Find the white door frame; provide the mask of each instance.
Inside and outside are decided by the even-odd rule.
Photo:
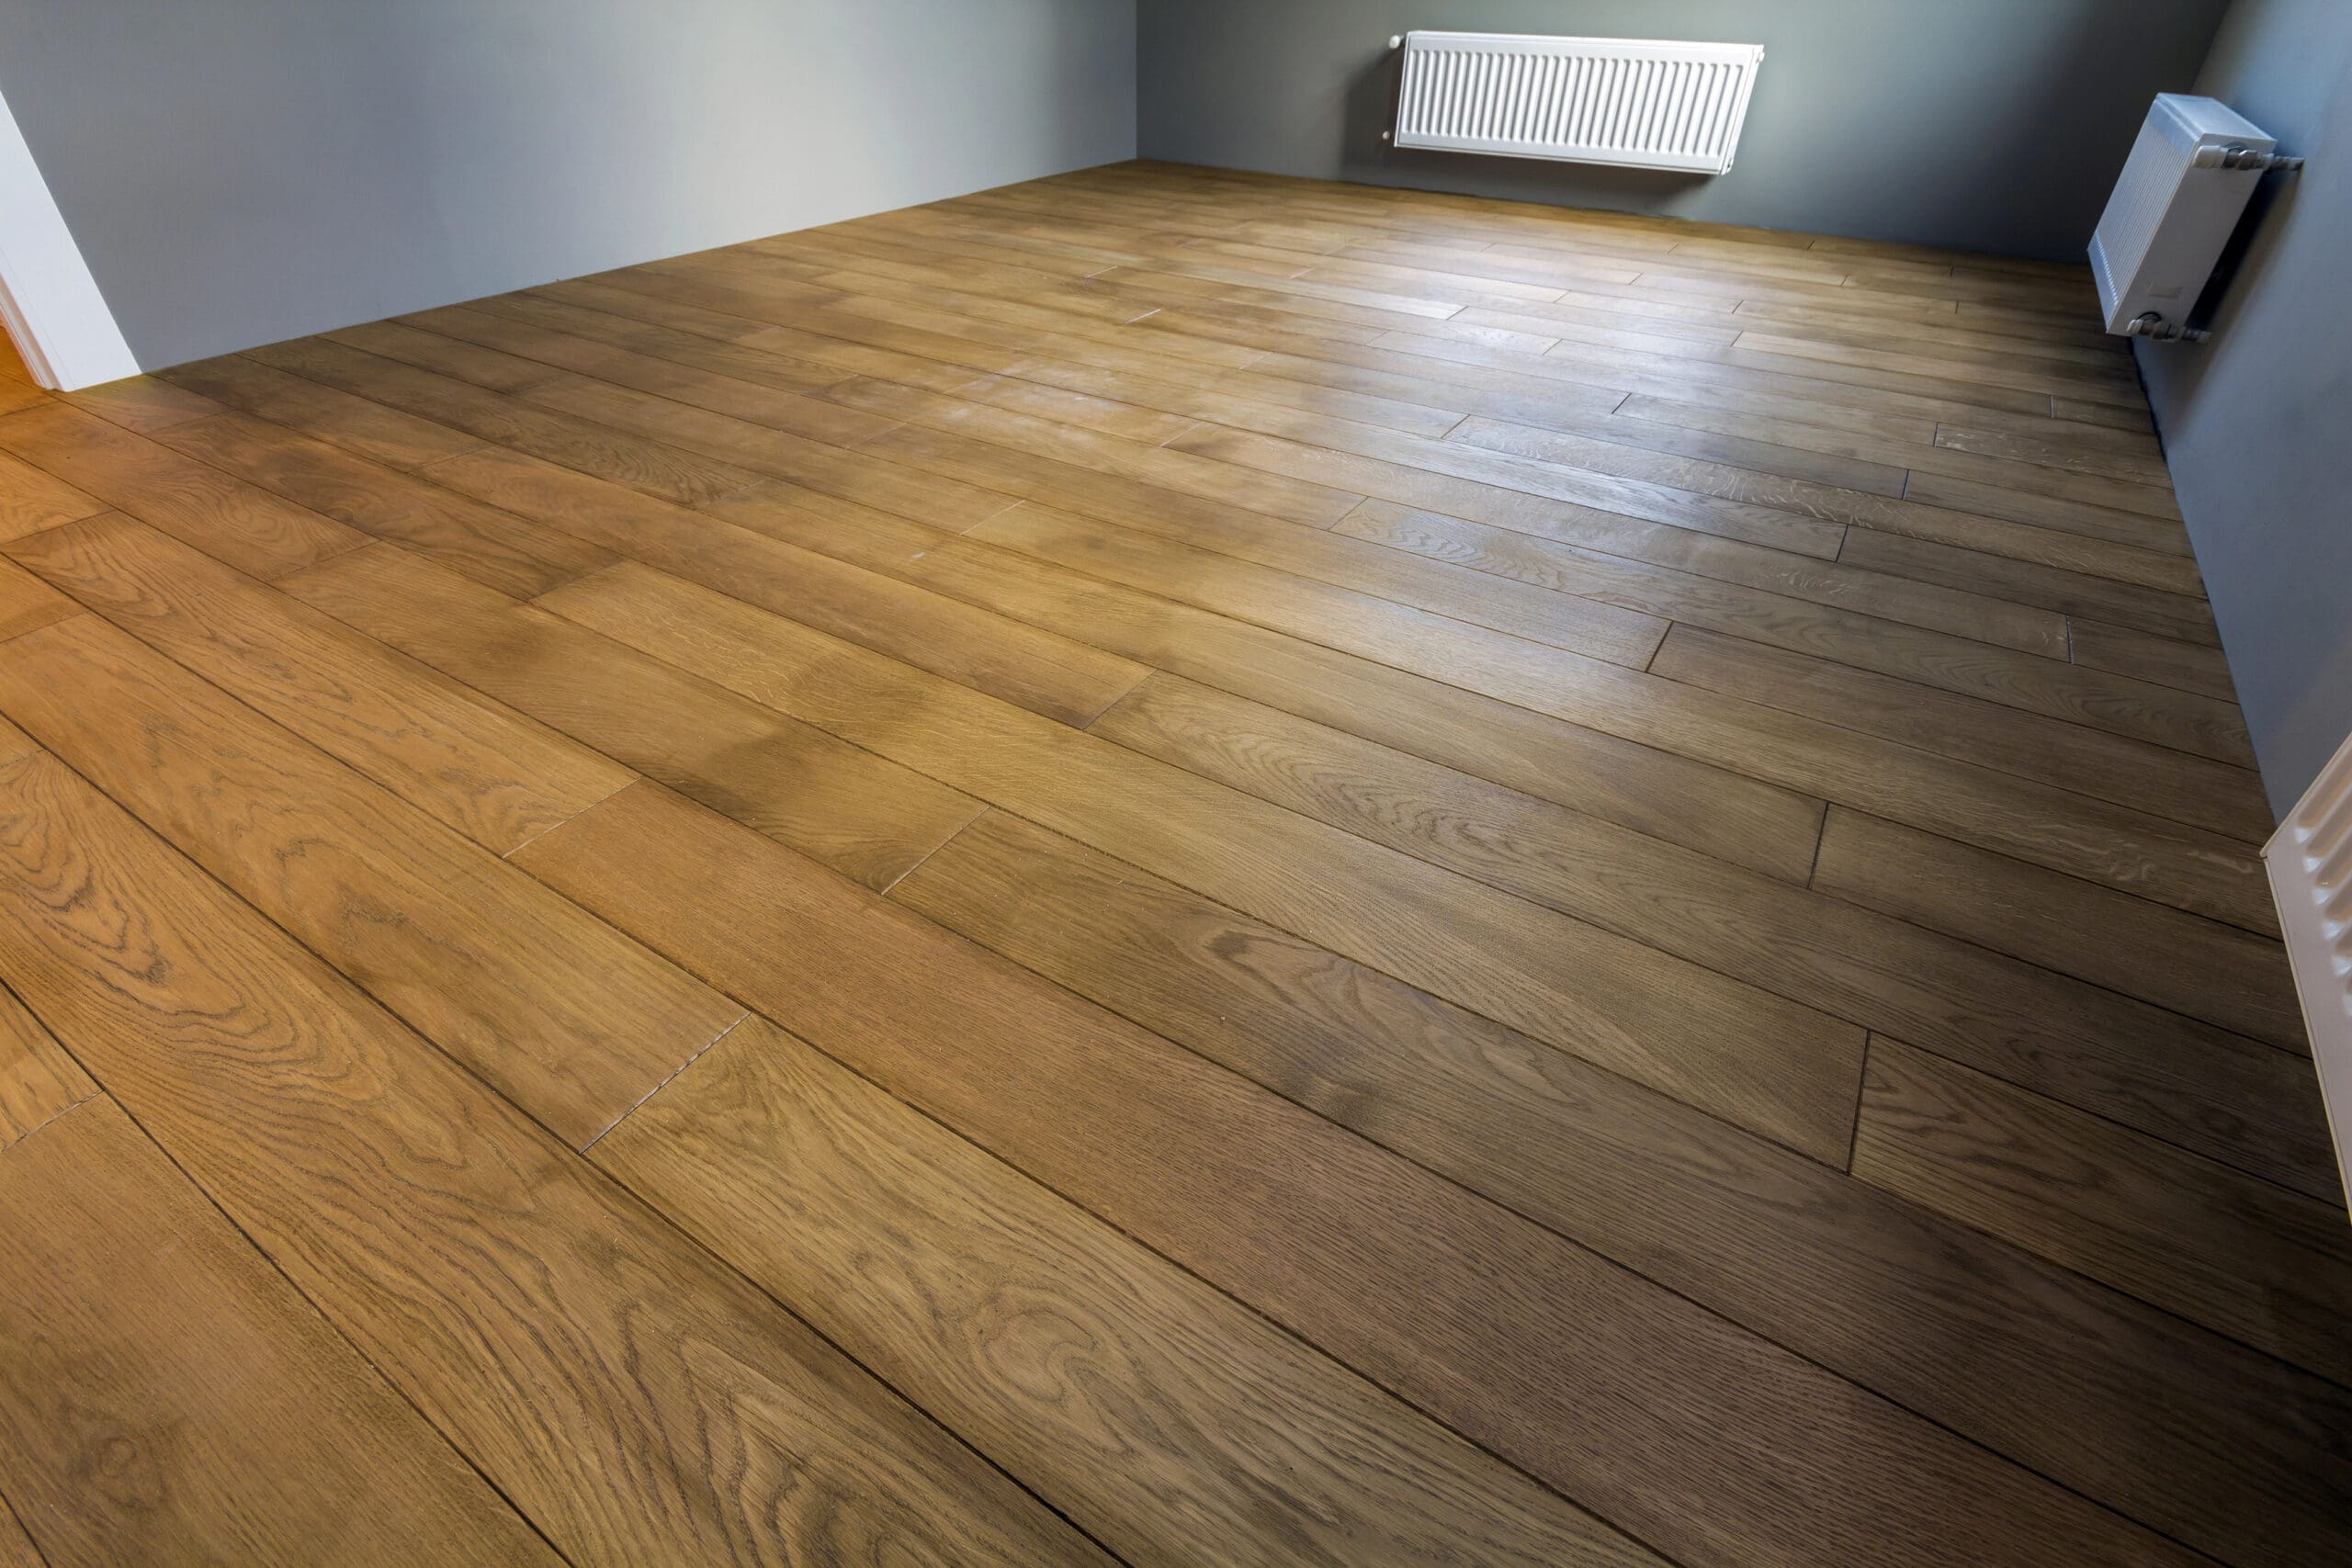
[[[4,98],[0,100],[0,318],[35,379],[47,388],[71,390],[138,374],[140,368],[104,299]]]

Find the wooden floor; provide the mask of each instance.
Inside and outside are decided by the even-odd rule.
[[[2352,1554],[2352,1238],[2256,849],[2271,824],[2131,358],[2099,333],[2081,268],[1140,164],[1093,171],[321,335],[64,398],[0,380],[0,1563],[718,1563],[2320,1564]]]

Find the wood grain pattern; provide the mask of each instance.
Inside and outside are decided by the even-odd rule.
[[[5,1500],[0,1498],[0,1563],[8,1568],[46,1568],[42,1559]],[[5,393],[6,388],[0,386],[0,393]]]
[[[1857,1175],[2345,1384],[2352,1384],[2346,1315],[2352,1300],[2352,1244],[2339,1203],[2290,1193],[1885,1039],[1874,1038],[1853,1168]]]
[[[923,679],[790,622],[637,567],[622,567],[541,601],[560,615],[650,650],[990,802],[1102,847],[1114,842],[1139,864],[1644,1080],[1662,1085],[1815,1156],[1843,1163],[1860,1033],[1821,1016],[1396,852],[948,684]],[[1317,866],[1311,884],[1280,871],[1291,863]]]
[[[1858,902],[2297,1051],[2308,1052],[2301,1010],[2283,949],[2276,941],[1860,815],[1832,809],[1826,828],[1814,886]]]
[[[220,412],[220,406],[207,396],[153,376],[141,375],[58,395],[60,400],[130,430],[151,434],[187,421]]]
[[[25,1136],[98,1092],[85,1072],[12,993],[0,987],[0,1150]]]
[[[1044,558],[1244,619],[1267,619],[1351,652],[1464,686],[1518,706],[1682,754],[1691,760],[1885,815],[2086,877],[2132,886],[2143,896],[2275,931],[2275,917],[2255,858],[2243,845],[2126,811],[1899,746],[1879,746],[1844,727],[1740,701],[1719,701],[1687,685],[1538,648],[1479,662],[1453,657],[1436,665],[1354,622],[1305,614],[1290,584],[1271,581],[1261,570],[1136,534],[1065,523],[1059,535],[1047,534],[1041,520],[1008,515],[971,533],[1041,551]],[[2019,802],[2035,795],[2054,820],[2101,818],[2055,832],[2019,819]],[[2152,848],[2166,841],[2196,850],[2181,854]]]
[[[61,759],[141,818],[150,828],[575,1147],[592,1141],[742,1015],[742,1010],[544,889],[531,879],[251,712],[107,624],[88,616],[24,641],[0,667],[0,706]]]
[[[2140,679],[2196,693],[2223,702],[2235,702],[2234,684],[2219,648],[2077,616],[2069,618],[2070,651],[2077,663],[2133,675]]]
[[[986,954],[677,797],[641,784],[526,848],[518,858],[538,874],[890,1091],[1679,1561],[1843,1562],[1863,1549],[1917,1562],[2187,1562],[2178,1550],[1840,1381],[1171,1045]],[[661,863],[620,870],[626,845],[656,838],[673,849]],[[1965,1473],[1966,1505],[1942,1492]]]
[[[0,1290],[0,1445],[13,1507],[22,1510],[51,1568],[130,1562],[293,1562],[341,1564],[553,1564],[560,1561],[107,1098],[96,1098],[0,1156],[0,1221],[10,1235],[11,1267]]]
[[[0,768],[0,950],[30,1003],[86,1047],[112,1094],[371,1363],[568,1557],[652,1564],[692,1556],[1021,1564],[1104,1562],[1091,1545],[815,1337],[181,860],[45,754]]]
[[[113,515],[62,527],[10,547],[12,556],[135,636],[486,847],[502,853],[622,786],[628,772],[529,723],[268,588],[127,517]]]
[[[167,446],[377,537],[393,539],[492,587],[525,598],[609,563],[612,553],[572,536],[489,507],[322,442],[309,440],[277,425],[235,412],[177,424],[157,437]]]
[[[2204,585],[2132,371],[2077,265],[1142,163],[1088,170],[352,327],[58,398],[0,365],[0,1168],[120,1103],[413,1416],[571,1562],[1671,1562],[1692,1568],[1876,1562],[2293,1567],[2352,1556],[2352,1294],[2336,1168],[2255,848],[2270,830]],[[209,1493],[79,1488],[68,1539],[138,1538],[146,1560],[239,1560],[233,1470],[174,1461]],[[119,1280],[184,1278],[168,1246],[103,1259]],[[257,1500],[338,1456],[293,1454]],[[200,1322],[164,1343],[209,1366]],[[89,1359],[17,1385],[52,1397]]]
[[[2335,1181],[2300,1065],[2267,1046],[1832,897],[1799,891],[1295,716],[1159,674],[1097,721],[1092,732],[1356,834],[1452,868],[1871,1029],[1908,1031],[1922,1043],[2056,1097],[2324,1194]]]
[[[12,561],[0,559],[0,641],[79,613],[82,606]]]
[[[2335,1538],[2331,1482],[2312,1485],[2297,1437],[2267,1448],[2246,1441],[2274,1410],[2294,1411],[2303,1435],[2338,1421],[2346,1395],[1904,1202],[1858,1190],[1855,1181],[1757,1139],[1734,1139],[1687,1108],[1017,818],[991,812],[895,888],[891,897],[1281,1094],[1905,1404],[2116,1505],[2218,1545],[2229,1538],[2208,1522],[2250,1510],[2318,1547]],[[1944,1348],[1963,1341],[1981,1377],[1951,1376]],[[2213,1415],[2243,1401],[2244,1421],[2221,1437]],[[2063,1361],[2074,1374],[2061,1384],[2035,1372]]]
[[[173,384],[200,392],[221,404],[344,447],[371,460],[406,469],[480,446],[481,441],[451,429],[240,355],[232,355],[175,367],[159,374]]]
[[[473,454],[433,468],[434,479],[543,520],[617,552],[762,604],[790,604],[821,629],[1080,728],[1148,671],[1141,664],[799,546],[783,535],[790,523],[822,531],[835,512],[820,513],[797,494],[763,491],[737,498],[727,509],[741,528],[515,454],[501,451]]]
[[[2256,844],[2267,840],[2273,825],[2257,774],[2248,768],[2168,753],[2158,746],[2048,715],[2024,712],[1873,672],[1684,626],[1675,627],[1651,665],[1654,673],[1852,728],[1916,748],[2029,777]],[[2120,708],[2132,701],[2120,695],[2106,699]]]
[[[364,543],[365,536],[88,414],[59,403],[0,418],[0,447],[88,491],[91,494],[242,571],[266,580]]]
[[[978,812],[980,803],[940,783],[710,682],[383,546],[287,581],[288,591],[560,731],[876,887],[886,887]]]
[[[107,504],[17,457],[0,452],[0,538],[15,538],[105,510]],[[27,406],[36,410],[55,406],[37,401]]]
[[[1459,1555],[1495,1564],[1661,1564],[1658,1559],[781,1031],[754,1018],[596,1146],[595,1157],[888,1380],[952,1426],[1131,1563],[1404,1563]]]

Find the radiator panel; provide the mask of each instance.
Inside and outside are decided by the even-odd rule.
[[[2347,740],[2285,818],[2264,852],[2341,1169],[2352,1189],[2352,739]]]
[[[1401,146],[1716,174],[1730,169],[1763,50],[1747,45],[1418,31],[1404,35],[1399,102],[1394,141]]]
[[[2199,164],[2199,154],[2236,147],[2267,153],[2276,143],[2256,127],[2213,98],[2167,94],[2156,96],[2095,231],[2088,254],[2109,332],[2120,333],[2143,314],[2178,324],[2187,321],[2261,175],[2258,170]]]

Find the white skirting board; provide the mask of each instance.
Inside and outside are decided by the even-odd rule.
[[[2265,847],[2264,856],[2290,955],[2342,1175],[2352,1191],[2352,739],[2347,739]]]
[[[0,316],[35,379],[52,389],[71,390],[138,374],[141,370],[100,292],[6,104],[0,100]]]

